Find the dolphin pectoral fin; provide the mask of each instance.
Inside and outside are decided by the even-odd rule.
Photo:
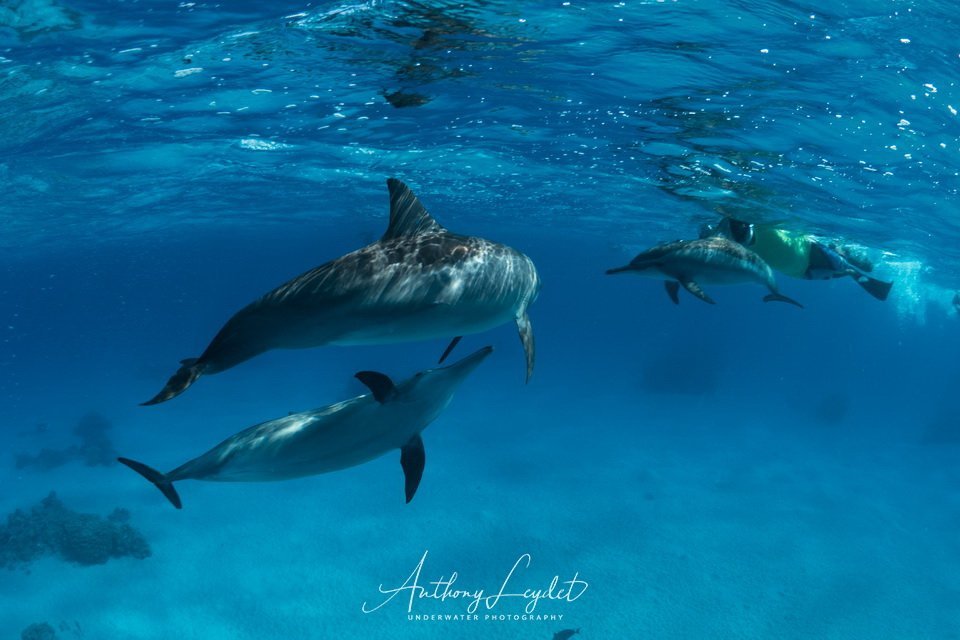
[[[373,371],[360,371],[354,376],[370,389],[375,399],[381,404],[393,398],[396,393],[396,387],[392,380],[386,375],[382,373]]]
[[[893,285],[893,282],[886,282],[858,273],[852,275],[855,281],[866,291],[875,298],[881,301],[886,300]]]
[[[767,302],[776,301],[785,302],[794,305],[800,308],[804,308],[802,304],[786,296],[779,293],[772,293],[765,296],[762,301]]]
[[[683,286],[688,292],[700,299],[709,304],[715,304],[715,301],[710,298],[694,280],[680,280],[679,284]]]
[[[387,230],[380,240],[387,240],[405,236],[412,236],[429,232],[441,232],[445,230],[428,212],[411,190],[402,181],[390,177],[387,182],[390,199],[390,222]]]
[[[669,280],[664,282],[665,289],[667,294],[673,302],[675,304],[679,304],[679,294],[678,294],[680,285],[679,282]]]
[[[172,376],[158,394],[148,401],[141,403],[141,406],[146,406],[158,404],[171,399],[181,394],[199,378],[203,373],[204,365],[199,363],[198,358],[190,358],[181,361],[181,366],[173,376]]]
[[[524,349],[526,360],[526,373],[525,382],[529,382],[533,372],[535,360],[535,345],[532,327],[529,317],[525,309],[521,314],[516,317],[516,322],[520,339]]]
[[[437,364],[442,364],[461,340],[463,336],[455,336],[451,341],[439,359]]]
[[[419,433],[410,439],[401,449],[401,464],[404,472],[405,480],[405,493],[406,503],[409,504],[417,490],[420,483],[425,465],[425,452],[423,442]]]
[[[182,504],[180,498],[173,485],[166,475],[142,463],[127,458],[119,457],[117,461],[132,469],[155,485],[171,503],[177,509],[182,509]]]

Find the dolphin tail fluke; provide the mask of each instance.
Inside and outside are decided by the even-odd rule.
[[[763,301],[766,302],[776,301],[783,302],[791,304],[800,308],[804,308],[802,304],[786,296],[779,293],[772,293],[764,296]]]
[[[873,297],[881,301],[886,300],[893,285],[893,282],[886,282],[861,274],[859,274],[853,277],[859,285]]]
[[[166,475],[142,463],[127,458],[119,457],[117,460],[135,471],[155,485],[171,503],[176,509],[182,509],[182,502],[172,483]]]
[[[525,382],[529,382],[533,372],[535,360],[535,345],[532,327],[529,317],[525,309],[521,314],[516,317],[516,323],[525,354],[526,362],[526,373]]]
[[[146,406],[158,404],[174,398],[182,393],[200,377],[203,373],[204,366],[196,358],[192,358],[181,361],[181,366],[173,376],[168,381],[161,391],[151,399],[140,404]]]

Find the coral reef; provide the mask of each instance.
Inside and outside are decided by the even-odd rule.
[[[83,461],[87,466],[107,466],[114,463],[117,455],[109,438],[108,433],[112,427],[111,423],[101,415],[94,411],[81,418],[72,431],[73,435],[79,439],[80,443],[60,449],[43,448],[37,454],[21,453],[14,456],[17,469],[30,468],[48,470],[61,466],[75,460]]]
[[[21,632],[21,640],[57,640],[58,637],[53,627],[47,623],[33,623]]]
[[[73,429],[73,434],[79,438],[81,442],[78,453],[87,466],[109,466],[115,462],[117,454],[107,434],[112,427],[111,423],[101,415],[95,412],[86,414]]]
[[[15,457],[15,464],[17,469],[32,468],[43,470],[48,470],[62,466],[78,457],[76,451],[77,447],[73,446],[65,449],[58,449],[42,448],[38,454],[19,453]]]
[[[91,514],[78,513],[69,509],[52,493],[28,511],[19,509],[8,515],[6,524],[0,527],[0,568],[12,568],[25,567],[41,556],[53,554],[68,562],[83,565],[103,564],[110,559],[128,556],[141,559],[151,556],[150,547],[141,533],[128,524],[129,514],[125,509],[116,509],[106,518]]]

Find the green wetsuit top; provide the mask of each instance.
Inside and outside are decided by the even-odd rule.
[[[756,225],[754,229],[754,242],[748,248],[756,253],[773,269],[786,275],[798,278],[805,278],[810,264],[810,252],[813,241],[812,237],[803,233],[793,232],[781,229]]]

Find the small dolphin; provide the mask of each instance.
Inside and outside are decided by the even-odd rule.
[[[435,221],[408,187],[397,179],[387,180],[390,197],[390,224],[380,240],[298,276],[256,300],[230,318],[199,357],[185,360],[159,393],[143,405],[159,404],[179,395],[202,375],[225,371],[270,349],[393,343],[478,333],[515,320],[526,355],[526,380],[532,375],[535,356],[534,338],[527,310],[539,293],[540,281],[533,262],[525,255],[505,245],[478,238],[451,233]]]
[[[370,393],[318,409],[294,414],[262,423],[241,431],[203,454],[164,474],[142,463],[122,457],[117,460],[151,481],[178,510],[183,506],[173,482],[188,479],[229,482],[252,482],[282,480],[325,473],[359,465],[396,449],[401,449],[401,464],[404,472],[406,503],[411,501],[420,483],[425,463],[425,454],[421,433],[447,406],[459,385],[494,350],[488,346],[447,367],[423,371],[397,386],[383,373],[364,371],[355,376],[370,388]]]
[[[553,637],[553,640],[569,640],[571,637],[580,633],[580,629],[578,628],[576,629],[567,629],[556,632]]]
[[[638,255],[626,266],[608,270],[607,274],[629,272],[650,277],[667,277],[665,284],[667,293],[675,305],[679,303],[678,290],[681,285],[693,295],[710,304],[716,304],[701,288],[699,283],[716,284],[731,284],[747,282],[760,282],[772,292],[763,298],[764,302],[775,301],[787,302],[802,308],[801,304],[790,298],[779,293],[772,270],[759,256],[737,243],[726,238],[716,236],[694,240],[680,240],[660,245]]]
[[[952,303],[956,311],[960,314],[960,292],[956,292],[954,297],[952,301]]]

